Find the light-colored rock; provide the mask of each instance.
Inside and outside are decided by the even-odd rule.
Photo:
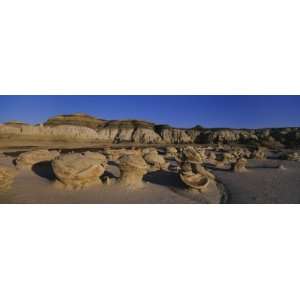
[[[135,129],[133,128],[120,128],[118,134],[115,139],[115,142],[120,143],[127,143],[132,142],[132,136],[134,132]]]
[[[157,144],[162,143],[162,139],[153,129],[141,128],[137,128],[133,134],[132,139],[133,142],[140,144]]]
[[[167,170],[169,165],[169,163],[166,163],[166,162],[163,156],[159,155],[157,152],[153,152],[153,151],[149,153],[145,155],[144,154],[144,159],[146,162],[146,163],[150,165],[151,169],[151,171],[162,170]]]
[[[17,173],[15,169],[10,167],[0,165],[0,192],[4,192],[10,189],[15,177]]]
[[[98,140],[98,135],[96,131],[90,128],[77,126],[67,125],[61,125],[53,127],[48,127],[41,125],[37,126],[25,125],[21,125],[17,127],[9,125],[0,125],[0,135],[8,134],[13,136],[27,138],[45,138],[50,140],[53,139],[59,139],[68,140],[72,139],[81,140]]]
[[[142,150],[142,155],[144,155],[154,152],[156,154],[158,154],[158,152],[156,148],[145,148],[143,149]]]
[[[186,130],[172,128],[168,128],[166,129],[162,129],[160,132],[160,136],[161,136],[163,141],[168,144],[181,144],[192,143],[192,138],[184,131]]]
[[[139,155],[125,155],[120,158],[119,163],[119,167],[121,172],[120,183],[120,184],[125,186],[128,188],[135,189],[143,187],[143,176],[147,173],[148,167],[148,166],[143,158]]]
[[[115,140],[118,134],[119,130],[118,128],[104,127],[106,128],[101,128],[97,129],[97,132],[99,140],[113,143]]]
[[[100,164],[104,167],[106,167],[107,163],[107,159],[106,156],[100,153],[87,151],[87,152],[84,153],[85,158],[86,157],[94,160]]]
[[[57,151],[39,150],[33,150],[35,151],[31,151],[20,154],[16,160],[16,164],[19,169],[28,168],[30,169],[33,165],[42,162],[47,161],[51,161],[60,155],[61,154]]]
[[[187,187],[189,189],[193,191],[195,190],[200,192],[204,192],[206,191],[208,187],[210,182],[209,178],[204,176],[200,174],[188,173],[180,173],[180,177],[182,181]]]
[[[205,157],[203,157],[203,153],[202,152],[198,152],[194,147],[190,146],[183,148],[183,160],[186,161],[186,160],[190,162],[197,162],[202,163],[204,161]]]
[[[78,154],[66,154],[59,157],[52,161],[52,167],[55,175],[58,180],[68,189],[80,189],[88,187],[94,185],[101,184],[100,176],[104,174],[105,168],[100,162],[97,158],[87,155]]]

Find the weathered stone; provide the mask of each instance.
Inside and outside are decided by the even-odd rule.
[[[151,171],[159,170],[164,169],[164,170],[168,169],[169,163],[166,163],[165,159],[160,155],[156,152],[151,152],[145,155],[144,154],[144,159],[148,165],[149,164],[151,167]]]
[[[78,153],[76,154],[66,154],[59,157],[52,161],[52,166],[54,173],[57,178],[66,188],[73,189],[80,189],[88,187],[94,185],[101,184],[100,176],[104,174],[105,168],[102,161],[101,163],[98,159],[89,155],[83,155]]]
[[[132,137],[132,141],[136,143],[143,144],[157,144],[162,143],[162,138],[152,129],[143,128],[139,128],[133,133]]]
[[[85,152],[84,155],[86,157],[94,160],[100,164],[104,167],[107,165],[107,158],[105,157],[106,156],[100,153],[94,152],[87,151],[89,152]]]
[[[10,167],[4,166],[0,166],[0,192],[3,192],[9,190],[12,184],[17,173],[15,169]]]
[[[210,182],[209,178],[200,174],[195,174],[191,172],[192,173],[180,173],[180,177],[183,183],[191,190],[195,190],[200,192],[204,192],[206,191],[208,187]]]
[[[46,161],[51,161],[60,155],[61,154],[57,151],[39,150],[33,150],[35,151],[31,151],[20,154],[16,160],[17,167],[21,169],[26,168],[30,168],[35,164]]]
[[[143,176],[147,173],[148,167],[148,166],[143,158],[139,155],[125,155],[120,158],[119,162],[119,166],[121,173],[120,184],[121,184],[129,188],[135,189],[143,186],[143,180],[142,182]]]
[[[191,162],[197,162],[202,163],[204,161],[205,157],[204,158],[203,153],[198,152],[194,147],[190,146],[183,148],[183,160],[187,160]]]

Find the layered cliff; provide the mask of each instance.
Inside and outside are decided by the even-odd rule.
[[[300,128],[287,128],[265,129],[249,130],[251,129],[206,129],[199,126],[188,129],[176,128],[166,125],[159,125],[149,122],[134,120],[119,120],[108,121],[100,119],[84,114],[76,114],[72,115],[62,115],[51,118],[41,125],[30,125],[15,121],[0,125],[0,140],[15,139],[55,140],[68,141],[88,141],[110,143],[158,144],[208,144],[217,143],[228,144],[232,143],[243,144],[257,144],[269,146],[295,146],[300,145]]]

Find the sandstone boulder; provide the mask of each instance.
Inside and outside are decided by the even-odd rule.
[[[107,159],[105,155],[102,154],[97,152],[92,152],[88,151],[84,153],[85,158],[86,157],[94,160],[100,164],[104,167],[106,167],[107,163]]]
[[[104,174],[105,168],[103,162],[93,155],[84,155],[77,153],[71,154],[66,154],[59,157],[52,161],[52,167],[55,175],[59,182],[63,184],[67,189],[80,189],[88,187],[94,185],[101,184],[100,176]]]
[[[16,160],[16,164],[19,169],[29,168],[30,169],[33,165],[38,163],[47,161],[51,161],[60,155],[61,154],[57,151],[39,150],[33,150],[35,151],[31,151],[20,154]]]
[[[160,169],[167,170],[169,165],[165,160],[164,157],[160,155],[156,152],[153,151],[149,153],[145,155],[144,154],[144,159],[146,162],[146,163],[150,165],[151,169],[151,171],[162,170]]]

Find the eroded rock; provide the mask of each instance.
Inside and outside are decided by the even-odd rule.
[[[204,168],[201,164],[196,163],[192,163],[187,161],[183,163],[182,163],[181,167],[180,174],[179,174],[182,181],[187,187],[189,189],[193,191],[205,192],[209,186],[210,182],[215,180],[215,176]]]
[[[57,151],[39,150],[33,150],[35,151],[31,151],[20,154],[16,160],[16,164],[19,169],[30,169],[33,165],[38,163],[47,161],[51,161],[60,155],[61,154]]]
[[[55,175],[59,182],[63,184],[67,189],[80,189],[88,187],[94,185],[101,184],[100,176],[105,172],[104,162],[100,162],[99,158],[89,154],[88,155],[84,155],[77,153],[73,154],[66,154],[59,157],[52,161],[52,167]]]
[[[166,163],[164,157],[158,154],[157,151],[152,151],[145,155],[144,154],[144,159],[146,162],[146,163],[150,165],[151,169],[151,171],[162,170],[160,169],[166,170],[168,169],[169,163]]]
[[[10,189],[13,182],[17,173],[15,169],[10,167],[4,166],[0,166],[0,192],[4,192]]]
[[[148,166],[142,157],[143,156],[134,154],[132,155],[124,155],[120,158],[119,163],[119,167],[121,172],[120,183],[121,184],[129,188],[134,189],[143,187],[143,176],[147,173],[148,167]]]

